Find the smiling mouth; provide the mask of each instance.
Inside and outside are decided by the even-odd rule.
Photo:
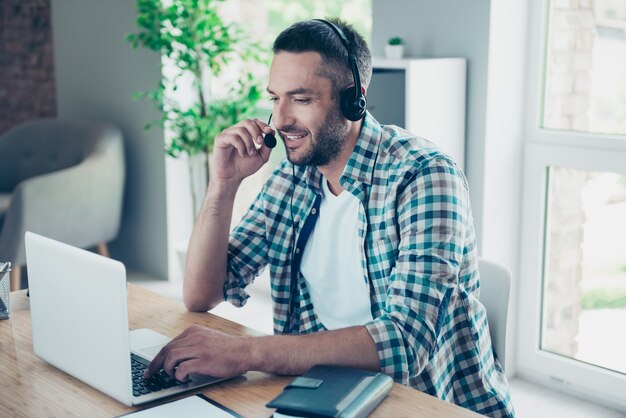
[[[306,136],[306,134],[302,135],[302,134],[298,135],[286,135],[287,139],[291,141],[293,141],[301,139]]]
[[[287,145],[297,145],[298,141],[300,141],[309,135],[307,134],[309,133],[292,133],[280,132],[281,137],[284,139]]]

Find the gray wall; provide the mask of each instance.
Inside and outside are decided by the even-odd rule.
[[[373,0],[372,54],[383,57],[384,46],[388,38],[395,36],[402,36],[406,40],[405,55],[409,57],[434,58],[445,57],[463,57],[468,59],[465,171],[470,185],[475,224],[479,245],[482,241],[483,186],[484,170],[485,133],[490,14],[490,0]]]
[[[136,14],[134,1],[122,0],[52,0],[52,20],[58,113],[59,117],[77,117],[111,121],[122,129],[125,141],[127,177],[122,227],[118,239],[110,245],[112,257],[123,261],[128,269],[163,278],[167,277],[167,246],[165,188],[165,170],[163,146],[163,132],[158,129],[143,131],[143,125],[157,116],[149,103],[131,100],[133,92],[150,89],[155,86],[160,76],[160,55],[140,50],[133,51],[125,40],[126,35],[134,31]]]

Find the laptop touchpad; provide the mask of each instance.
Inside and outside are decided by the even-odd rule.
[[[151,361],[165,344],[172,340],[170,338],[149,329],[138,329],[130,331],[130,350],[131,352]]]

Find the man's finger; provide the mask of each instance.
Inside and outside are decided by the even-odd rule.
[[[144,378],[149,378],[161,369],[164,368],[165,361],[169,355],[170,351],[181,346],[187,345],[186,340],[188,336],[189,332],[189,328],[188,328],[172,340],[161,349],[154,358],[144,373]]]
[[[175,372],[174,376],[176,380],[183,382],[187,381],[192,373],[198,373],[203,364],[202,360],[195,358],[187,360],[180,362]]]
[[[259,149],[259,155],[265,164],[269,159],[270,155],[273,149],[268,147],[264,145]]]
[[[169,344],[161,349],[154,358],[144,373],[144,378],[149,378],[162,368],[163,363],[166,357],[169,350]]]
[[[188,347],[184,347],[182,348],[176,348],[170,351],[164,362],[163,367],[163,371],[170,377],[174,378],[176,369],[181,362],[194,358],[194,356],[192,353],[192,348]]]

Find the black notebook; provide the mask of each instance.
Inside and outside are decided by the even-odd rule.
[[[387,395],[393,386],[393,379],[383,373],[344,367],[319,365],[313,367],[302,376],[296,378],[283,389],[282,393],[265,406],[272,408],[276,408],[278,413],[286,415],[304,417],[325,417],[358,418],[368,416]]]

